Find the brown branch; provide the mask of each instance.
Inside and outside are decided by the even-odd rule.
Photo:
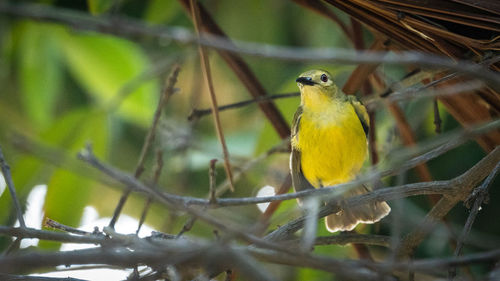
[[[254,98],[258,98],[267,95],[266,91],[250,68],[238,54],[238,52],[231,52],[227,50],[218,49],[218,53],[226,62]],[[225,41],[224,45],[230,46],[232,48],[237,48],[217,24],[206,10],[198,1],[184,0],[178,0],[187,11],[189,15],[192,16],[192,9],[191,5],[192,3],[196,4],[196,9],[199,13],[199,31],[203,31],[212,35],[211,39],[216,37]],[[287,138],[290,134],[290,129],[288,124],[274,103],[269,102],[267,103],[259,103],[260,108],[271,123],[278,134],[282,139]],[[196,37],[197,41],[201,43],[203,39]],[[211,41],[212,39],[207,40]]]
[[[221,124],[218,110],[218,106],[213,84],[213,81],[211,73],[210,64],[205,50],[203,46],[199,45],[198,47],[203,75],[207,84],[209,92],[211,103],[212,114],[215,125],[216,132],[220,143],[221,143],[223,154],[225,171],[230,184],[230,188],[234,193],[234,185],[232,171],[229,158],[229,154],[226,143]],[[196,33],[199,38],[201,26],[200,22],[201,20],[200,12],[198,6],[198,2],[194,0],[189,0],[191,11],[191,15]]]
[[[165,87],[161,95],[155,111],[151,127],[146,136],[144,141],[134,175],[135,178],[139,178],[142,174],[144,170],[144,166],[145,158],[155,138],[156,134],[156,130],[162,111],[169,99],[175,92],[174,86],[177,80],[177,77],[180,70],[180,66],[174,65],[171,73],[165,82]],[[115,224],[118,219],[121,212],[130,194],[131,190],[125,190],[119,200],[109,224],[110,228],[114,228]]]

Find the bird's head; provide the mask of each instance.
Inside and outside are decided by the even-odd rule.
[[[300,90],[303,104],[311,102],[313,103],[320,102],[320,103],[335,98],[342,98],[344,95],[339,91],[337,86],[332,78],[332,75],[328,71],[322,70],[311,70],[301,74],[296,80],[297,83]]]

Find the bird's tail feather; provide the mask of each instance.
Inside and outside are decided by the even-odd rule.
[[[391,209],[386,202],[376,202],[371,204],[362,205],[343,210],[331,215],[327,216],[325,220],[327,229],[331,232],[344,231],[349,231],[355,228],[360,223],[367,223],[369,224],[377,222],[390,213]],[[349,190],[344,194],[344,198],[348,198],[356,195],[360,195],[369,192],[368,187],[362,186],[357,188],[353,188]]]

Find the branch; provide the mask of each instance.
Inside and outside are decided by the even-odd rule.
[[[500,146],[485,157],[473,167],[463,174],[449,181],[438,181],[409,184],[397,187],[381,189],[347,199],[342,204],[338,202],[334,202],[322,208],[319,213],[318,218],[324,217],[332,213],[338,212],[342,208],[351,207],[377,201],[386,201],[409,196],[411,194],[446,194],[431,211],[428,215],[428,217],[438,218],[438,214],[434,214],[433,210],[438,210],[441,217],[445,215],[449,210],[438,206],[440,202],[451,196],[457,197],[457,193],[462,195],[467,192],[467,189],[481,181],[493,168],[500,159]],[[276,241],[283,240],[304,227],[305,217],[300,217],[280,227],[266,236],[265,240]],[[427,233],[423,231],[424,227],[420,226],[419,228],[409,235],[406,241],[407,245],[401,249],[411,250],[420,243]],[[458,201],[457,201],[449,208],[453,207]],[[437,219],[432,222],[437,222]]]
[[[393,53],[365,51],[355,51],[344,49],[321,48],[315,49],[281,46],[240,41],[232,41],[218,35],[202,35],[199,40],[192,32],[184,28],[176,27],[152,26],[127,18],[116,17],[110,18],[93,17],[85,13],[33,4],[14,5],[2,3],[0,7],[0,12],[6,14],[23,18],[61,23],[77,29],[94,31],[132,38],[151,37],[161,40],[168,39],[182,43],[194,44],[198,43],[203,45],[232,53],[239,53],[259,57],[290,61],[317,62],[325,63],[330,62],[357,64],[362,63],[370,64],[383,63],[393,65],[405,64],[410,65],[416,64],[429,67],[450,69],[487,82],[495,90],[500,91],[500,78],[498,74],[481,65],[461,60],[454,60],[448,57],[426,54],[419,52],[403,52]]]
[[[0,235],[23,238],[35,238],[44,240],[57,241],[65,243],[73,243],[96,244],[105,244],[108,240],[105,236],[101,235],[92,234],[86,235],[76,235],[65,233],[42,230],[35,229],[31,228],[20,228],[4,226],[0,226]]]
[[[292,193],[265,197],[223,198],[217,199],[216,204],[210,203],[210,199],[205,199],[186,196],[175,195],[167,192],[163,192],[157,187],[144,184],[133,177],[101,162],[88,149],[79,153],[79,158],[123,185],[137,192],[144,193],[165,202],[167,207],[178,204],[186,206],[197,205],[214,208],[218,207],[253,204],[284,200],[288,200],[313,196],[322,196],[333,195],[340,189],[347,189],[361,184],[368,183],[376,179],[394,175],[410,169],[419,164],[430,160],[464,143],[468,140],[500,126],[500,120],[499,120],[471,129],[466,129],[456,133],[441,136],[439,139],[445,143],[425,153],[410,159],[399,159],[403,164],[398,164],[399,166],[379,172],[373,172],[360,177],[359,179],[346,183],[320,189],[308,190]],[[446,186],[450,181],[438,181],[433,182],[409,184],[398,187],[382,189],[372,192],[366,195],[391,199],[415,195],[430,194],[443,194],[453,190],[453,187]],[[426,149],[426,144],[422,146]]]
[[[271,100],[279,99],[283,98],[296,97],[300,96],[299,91],[294,93],[276,94],[263,96],[253,99],[220,106],[217,108],[218,112],[227,110],[232,109],[240,108],[253,103],[260,103],[267,102]],[[188,120],[191,121],[196,120],[204,116],[212,113],[212,108],[206,109],[193,109],[193,110],[188,117]]]
[[[375,245],[377,246],[390,247],[390,243],[391,237],[388,236],[378,235],[356,234],[346,233],[340,233],[342,234],[331,236],[318,236],[315,241],[315,245],[330,245],[334,244],[338,245],[357,244]]]
[[[472,190],[472,189],[478,185],[480,181],[486,177],[500,161],[500,146],[497,146],[495,149],[470,169],[460,176],[455,179],[456,191],[441,198],[438,202],[427,215],[419,227],[418,227],[405,238],[399,248],[398,255],[400,257],[409,257],[425,237],[444,216],[461,200],[465,200]]]

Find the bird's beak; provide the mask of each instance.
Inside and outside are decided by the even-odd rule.
[[[297,84],[298,83],[301,83],[303,85],[313,85],[316,83],[314,82],[313,82],[311,77],[300,77],[296,79]]]

